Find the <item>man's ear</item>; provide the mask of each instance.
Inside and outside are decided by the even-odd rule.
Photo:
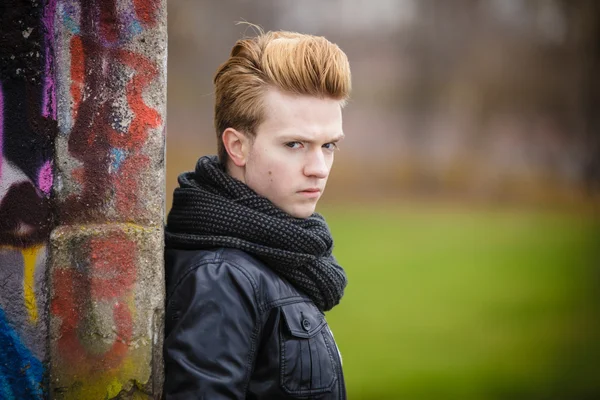
[[[241,167],[245,166],[250,148],[250,142],[248,137],[244,133],[232,128],[226,128],[222,135],[223,144],[228,154],[229,158],[236,166]]]

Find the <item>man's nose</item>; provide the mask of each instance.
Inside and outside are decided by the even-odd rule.
[[[326,159],[321,148],[315,151],[310,153],[306,164],[304,170],[305,175],[310,177],[314,177],[322,179],[327,177],[329,172],[329,167]]]

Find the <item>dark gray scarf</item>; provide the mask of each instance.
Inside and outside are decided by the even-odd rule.
[[[215,156],[206,156],[199,159],[195,171],[181,174],[178,179],[179,187],[174,190],[173,206],[168,216],[166,230],[166,245],[171,248],[186,249],[204,249],[218,247],[236,248],[254,255],[300,290],[306,293],[321,311],[328,311],[338,304],[343,294],[347,281],[343,268],[337,264],[332,255],[333,241],[324,217],[316,213],[305,219],[295,218],[278,208],[266,198],[259,195],[243,183],[227,174]]]

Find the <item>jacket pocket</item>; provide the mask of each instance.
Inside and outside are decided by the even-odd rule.
[[[335,344],[331,340],[331,336],[327,335],[327,324],[323,315],[313,304],[306,302],[285,305],[280,307],[282,316],[280,331],[280,386],[286,393],[296,396],[308,396],[331,392],[336,381],[337,375],[333,354]]]

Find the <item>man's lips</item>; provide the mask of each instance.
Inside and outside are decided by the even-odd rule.
[[[307,197],[311,198],[315,198],[319,197],[321,193],[321,189],[317,188],[309,188],[299,191],[299,193]]]
[[[308,188],[306,189],[300,191],[302,192],[321,192],[321,189],[317,188]]]

